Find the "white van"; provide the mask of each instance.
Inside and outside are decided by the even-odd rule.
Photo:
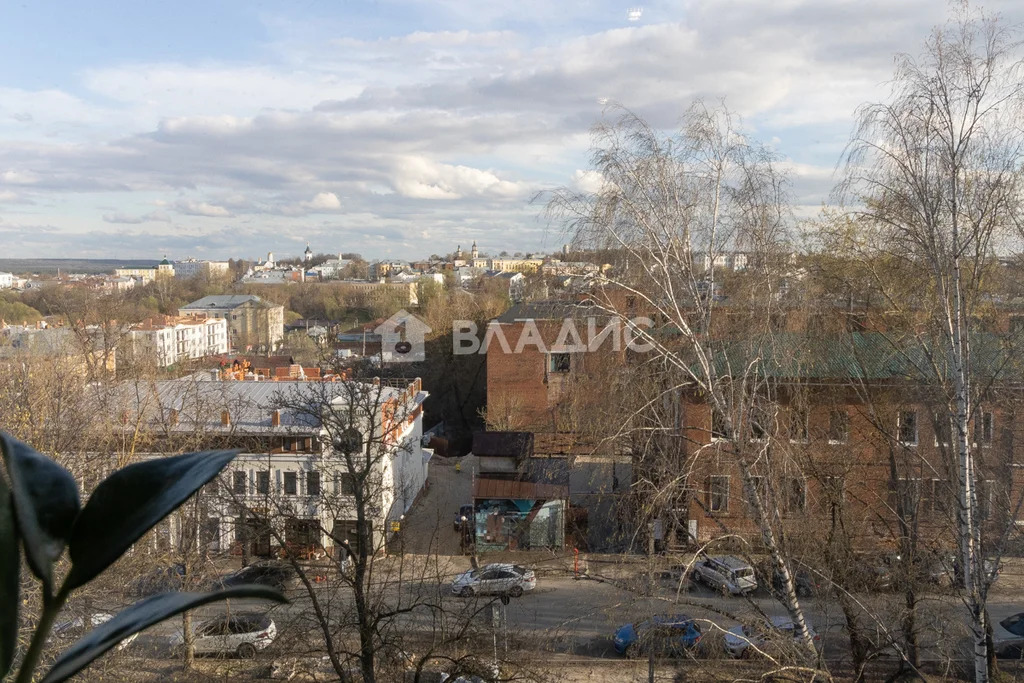
[[[754,570],[749,564],[734,556],[718,556],[706,558],[698,563],[694,570],[694,575],[697,580],[716,590],[727,592],[732,595],[745,595],[753,592],[758,586]]]

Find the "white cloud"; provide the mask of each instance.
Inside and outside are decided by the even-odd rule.
[[[586,169],[590,127],[601,117],[601,101],[620,102],[659,127],[672,128],[693,97],[722,98],[786,159],[796,204],[813,207],[829,194],[835,161],[849,134],[853,109],[862,102],[885,96],[894,51],[916,51],[931,25],[941,20],[946,6],[925,0],[830,3],[796,0],[766,4],[752,0],[698,0],[644,5],[643,22],[626,23],[623,6],[600,0],[577,6],[529,0],[513,4],[469,5],[458,0],[430,0],[431,26],[466,29],[410,32],[376,40],[359,36],[392,34],[392,24],[384,31],[267,20],[271,41],[257,57],[218,62],[127,63],[99,68],[85,63],[73,88],[28,90],[0,85],[0,202],[23,201],[27,190],[40,206],[90,205],[71,218],[57,209],[45,219],[70,234],[83,234],[82,224],[146,225],[137,232],[168,235],[182,226],[157,223],[169,216],[123,207],[161,207],[172,213],[219,219],[217,226],[268,240],[295,233],[344,241],[371,255],[385,247],[412,255],[425,251],[421,233],[453,235],[464,242],[499,234],[510,250],[535,250],[546,239],[529,198],[536,188],[563,185],[590,191],[600,187],[601,176]],[[212,221],[194,220],[188,243],[237,255],[237,243],[208,228]],[[381,0],[380,4],[414,19],[429,6],[420,0]],[[1024,9],[1003,0],[992,0],[1010,23],[1024,19]],[[85,192],[113,195],[102,202],[78,200]]]
[[[528,187],[520,183],[501,179],[493,172],[465,166],[440,163],[421,157],[405,157],[399,159],[394,167],[393,183],[398,192],[407,197],[419,199],[457,199],[468,196],[485,196],[499,198],[522,197],[529,191]]]
[[[142,215],[134,215],[121,212],[114,212],[101,215],[104,222],[115,224],[141,224],[153,222],[170,222],[170,218],[167,214],[160,212],[152,212]]]
[[[175,209],[180,213],[187,215],[218,218],[232,216],[232,214],[227,208],[206,202],[189,200],[182,200],[175,203]]]
[[[322,192],[315,195],[313,199],[305,205],[311,210],[324,210],[328,211],[341,208],[341,202],[335,193],[331,192]]]
[[[601,173],[596,171],[577,169],[573,174],[571,183],[574,188],[582,192],[589,193],[595,193],[601,191],[606,183],[605,179]]]

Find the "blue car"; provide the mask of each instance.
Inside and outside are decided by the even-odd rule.
[[[701,639],[702,635],[699,625],[688,615],[657,615],[648,620],[634,624],[627,624],[619,628],[612,639],[616,651],[629,657],[637,657],[653,648],[656,655],[667,655],[680,654],[696,647]]]

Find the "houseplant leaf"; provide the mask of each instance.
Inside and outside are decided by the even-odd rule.
[[[26,444],[0,432],[0,444],[7,469],[13,500],[15,517],[29,567],[43,582],[48,592],[52,587],[52,565],[61,554],[70,537],[80,506],[77,484],[69,472],[49,458],[39,453]]]
[[[71,589],[84,585],[112,564],[140,538],[205,484],[217,476],[239,451],[227,451],[206,451],[149,460],[133,464],[114,472],[97,486],[79,515],[72,533],[69,546],[72,568],[66,583]]]
[[[0,604],[5,606],[0,612],[0,681],[6,675],[12,664],[17,643],[19,604],[19,537],[14,516],[13,501],[5,476],[0,472]]]

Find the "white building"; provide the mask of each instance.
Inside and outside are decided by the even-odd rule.
[[[268,522],[289,545],[320,547],[337,552],[357,542],[353,489],[356,484],[340,450],[368,455],[371,465],[363,487],[368,503],[373,552],[382,551],[394,523],[407,512],[426,481],[431,451],[422,448],[422,405],[427,396],[418,380],[398,387],[355,381],[217,381],[192,378],[147,382],[142,392],[133,384],[122,384],[119,395],[127,412],[137,411],[157,438],[185,437],[204,448],[219,448],[230,442],[246,448],[221,475],[215,496],[207,496],[203,527],[204,541],[214,551],[238,551],[244,541],[255,555],[271,555],[279,544],[267,527]],[[328,410],[337,415],[360,414],[341,435],[319,420]],[[170,525],[165,533],[172,543],[176,532]],[[159,447],[146,457],[161,457]],[[304,408],[281,408],[282,398],[289,405]]]
[[[217,261],[197,260],[192,258],[181,261],[176,261],[172,264],[175,277],[188,279],[201,276],[206,277],[215,277],[226,276],[229,272],[230,264],[226,261]]]
[[[220,318],[155,316],[133,327],[129,334],[135,356],[149,356],[154,358],[158,367],[167,367],[185,360],[202,358],[211,355],[225,354],[228,350],[228,320]]]
[[[0,289],[10,289],[14,287],[15,279],[13,273],[4,272],[0,272]]]
[[[317,273],[321,280],[337,279],[341,277],[344,270],[352,261],[348,259],[343,259],[339,257],[338,259],[331,259],[311,269],[311,271]]]

